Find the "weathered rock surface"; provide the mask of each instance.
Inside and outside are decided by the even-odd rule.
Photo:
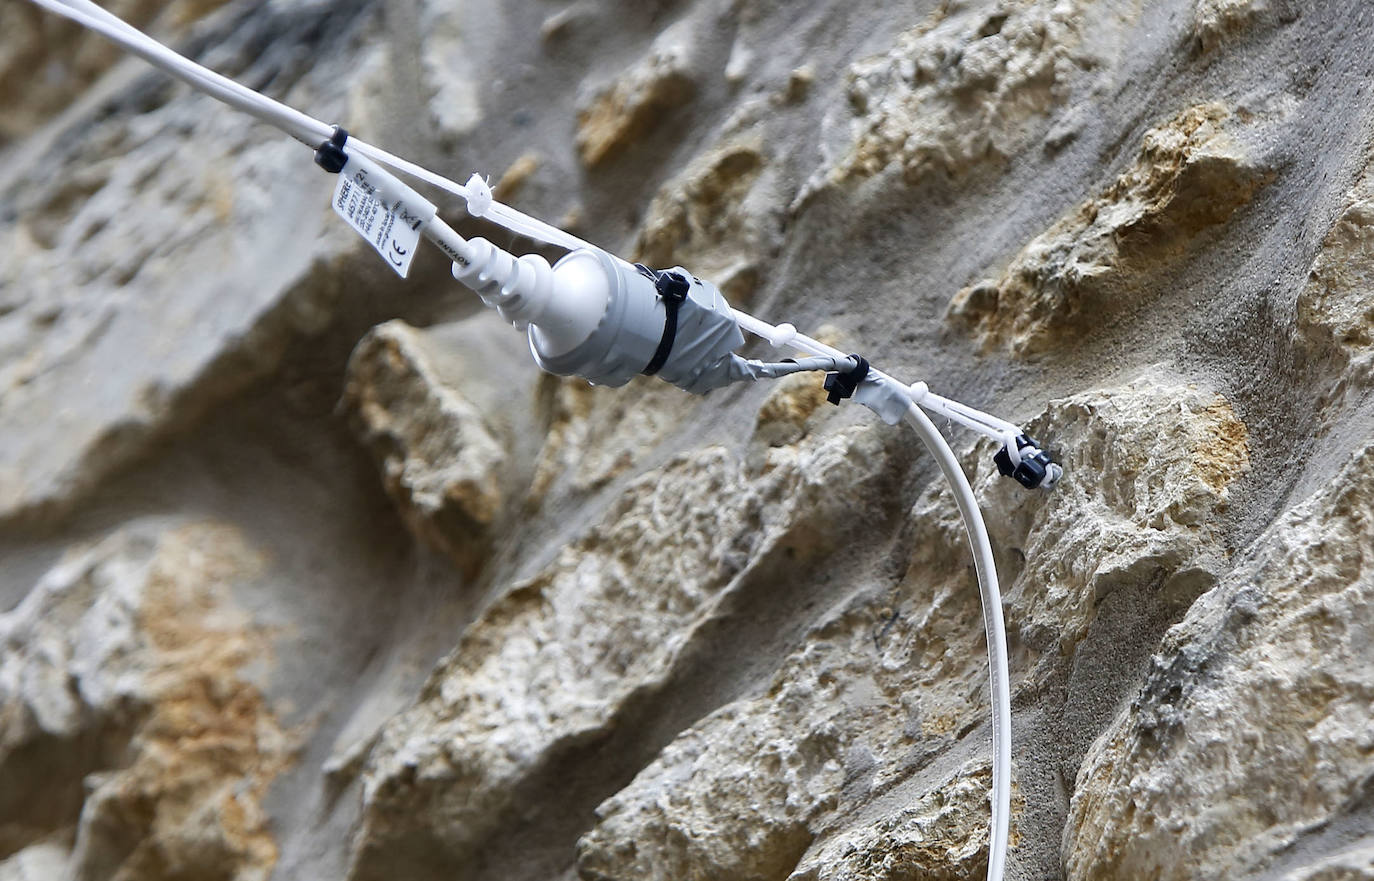
[[[1085,23],[1094,1],[1015,0],[997,4],[963,3],[940,4],[920,25],[902,34],[889,53],[854,64],[848,71],[852,140],[846,149],[812,186],[873,176],[892,168],[910,183],[936,172],[954,177],[988,161],[1004,160],[1043,134],[1053,111],[1067,101],[1078,74],[1098,63],[1093,45],[1085,45]]]
[[[1266,0],[1197,0],[1194,10],[1194,31],[1200,48],[1206,53],[1242,37],[1246,32],[1264,25],[1276,23],[1287,4]]]
[[[635,261],[658,267],[691,266],[695,275],[712,279],[732,304],[747,304],[758,286],[766,264],[780,243],[780,212],[785,200],[774,194],[770,176],[766,176],[768,161],[759,143],[742,142],[725,144],[696,159],[688,169],[655,197],[635,249]]]
[[[1374,877],[1374,846],[1364,845],[1357,845],[1309,865],[1296,869],[1285,876],[1285,881],[1364,881]]]
[[[371,276],[353,260],[367,246],[335,219],[316,211],[303,216],[281,210],[281,204],[324,205],[328,182],[298,172],[304,153],[297,144],[266,135],[208,98],[175,89],[166,79],[145,73],[114,102],[139,116],[96,118],[80,124],[80,137],[68,136],[66,125],[41,132],[17,148],[0,177],[5,209],[0,219],[0,248],[8,257],[0,268],[0,517],[61,515],[94,486],[147,449],[150,443],[276,367],[290,342],[318,333],[330,321],[353,281]],[[309,16],[288,9],[260,16],[238,33],[239,45],[218,60],[230,72],[264,81],[275,75],[293,81],[291,38],[312,27]],[[288,100],[300,100],[335,74],[336,61],[321,63],[285,93]],[[260,272],[237,271],[245,259],[263,259]],[[339,9],[337,29],[345,29],[357,10]],[[26,5],[5,13],[30,15]]]
[[[1279,861],[1290,849],[1344,821],[1370,832],[1370,782],[1374,777],[1374,726],[1369,725],[1374,683],[1374,461],[1374,446],[1365,446],[1325,488],[1287,513],[1258,541],[1245,562],[1194,605],[1184,620],[1169,631],[1135,700],[1092,749],[1079,774],[1064,840],[1064,858],[1069,879],[1152,877],[1160,879],[1249,876]]]
[[[951,777],[931,787],[912,804],[905,804],[872,822],[846,830],[813,850],[788,877],[793,881],[892,881],[915,876],[939,881],[975,878],[985,873],[988,822],[987,795],[992,780],[991,767],[986,762],[962,767]],[[1025,810],[1018,792],[1013,792],[1013,816],[1018,816]],[[1011,839],[1013,847],[1018,837],[1013,824]]]
[[[1368,294],[1374,287],[1374,162],[1363,169],[1311,267],[1308,282],[1299,295],[1297,306],[1299,327],[1313,357],[1334,363],[1332,383],[1324,393],[1323,405],[1339,404],[1346,395],[1368,388],[1374,375],[1374,301]]]
[[[782,577],[837,542],[842,533],[838,515],[882,469],[882,445],[871,428],[835,434],[801,449],[774,450],[764,474],[749,474],[728,451],[712,447],[688,454],[630,484],[598,526],[569,546],[540,574],[511,588],[476,621],[430,679],[416,706],[388,724],[366,764],[363,817],[353,872],[355,878],[385,877],[399,865],[472,877],[475,853],[515,806],[510,795],[561,751],[607,737],[617,724],[630,724],[635,702],[664,687],[697,632],[750,569],[772,559],[773,577]],[[846,488],[838,493],[827,490],[828,479]]]
[[[547,415],[548,429],[534,467],[529,503],[535,505],[567,495],[582,495],[607,485],[610,481],[645,462],[659,444],[669,439],[691,414],[696,401],[684,400],[665,385],[639,377],[614,397],[599,392],[582,379],[545,376],[541,381],[541,395]]]
[[[99,76],[124,58],[121,50],[103,38],[30,4],[9,4],[0,11],[0,93],[7,95],[6,112],[0,119],[0,145],[27,134],[80,96]],[[189,26],[221,5],[225,0],[115,0],[102,6],[130,23],[165,40],[183,37]]]
[[[830,407],[813,375],[689,397],[650,377],[613,390],[534,374],[522,338],[459,291],[427,245],[403,284],[325,206],[330,184],[303,149],[17,0],[0,8],[0,764],[0,877],[189,881],[740,879],[979,879],[987,863],[988,701],[980,608],[959,519],[915,438],[855,406]],[[113,6],[217,69],[455,179],[482,173],[506,200],[627,258],[686,266],[739,304],[1030,429],[1068,468],[1054,493],[1029,493],[994,474],[991,445],[946,425],[986,513],[1005,594],[1014,687],[1014,841],[1007,877],[1374,881],[1370,830],[1369,438],[1373,417],[1369,231],[1374,5],[1260,0],[665,0],[117,1]],[[534,249],[426,190],[457,229],[521,252]]]
[[[378,461],[386,488],[415,532],[451,556],[463,572],[475,575],[488,555],[497,532],[522,501],[530,467],[529,430],[533,414],[507,406],[512,399],[530,401],[536,369],[529,362],[525,340],[492,314],[475,320],[421,332],[397,320],[378,327],[360,342],[350,360],[345,396],[360,437]],[[494,371],[504,377],[500,388],[483,378]]]
[[[271,873],[278,849],[262,804],[269,784],[293,762],[298,737],[281,724],[244,668],[267,659],[268,637],[233,601],[231,585],[257,575],[261,556],[229,525],[207,522],[177,525],[159,532],[152,524],[119,532],[51,570],[17,608],[0,617],[0,842],[6,856],[54,832],[75,826],[70,872],[76,879],[217,877],[262,879]],[[32,853],[20,861],[19,872],[39,858]]]
[[[910,515],[912,557],[905,577],[893,588],[872,587],[816,630],[777,671],[766,695],[727,706],[678,739],[632,785],[598,808],[599,824],[580,844],[579,870],[589,878],[776,878],[795,867],[815,836],[842,815],[883,793],[979,726],[986,716],[986,660],[976,587],[964,565],[965,539],[952,502],[942,487],[925,494]],[[1003,563],[1008,630],[1017,636],[1014,686],[1033,689],[1089,631],[1098,605],[1114,591],[1142,584],[1161,595],[1196,592],[1224,556],[1214,524],[1229,499],[1229,487],[1249,466],[1244,427],[1223,399],[1152,374],[1120,388],[1055,402],[1036,424],[1054,425],[1064,464],[1074,478],[1046,499],[1009,490],[984,455],[970,465],[997,546],[1025,560],[1024,564]],[[950,857],[944,870],[932,856],[924,869],[971,878],[987,839],[979,823],[959,824],[961,841],[937,846]],[[836,852],[824,849],[799,877],[815,877]],[[881,854],[853,857],[882,863]]]
[[[689,20],[663,32],[646,55],[608,84],[599,89],[579,106],[576,146],[586,166],[595,167],[611,159],[652,132],[663,120],[695,94],[696,86],[693,70],[698,38]]]
[[[1122,302],[1139,295],[1141,282],[1185,254],[1199,235],[1222,222],[1250,200],[1267,176],[1229,129],[1238,125],[1231,111],[1217,102],[1193,107],[1146,133],[1138,159],[1112,185],[1038,236],[1016,255],[997,280],[986,280],[961,290],[950,303],[950,318],[971,328],[986,346],[1002,345],[1019,354],[1035,353],[1074,340]]]

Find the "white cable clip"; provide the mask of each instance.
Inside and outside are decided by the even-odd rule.
[[[467,192],[466,199],[468,213],[472,216],[478,218],[484,217],[490,209],[494,201],[492,190],[486,181],[479,175],[474,173],[466,183],[465,188]]]
[[[788,346],[797,336],[797,329],[793,324],[785,322],[774,327],[767,338],[770,344],[777,348],[782,348]]]

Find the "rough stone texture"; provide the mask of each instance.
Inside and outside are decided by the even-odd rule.
[[[1374,363],[1374,302],[1368,294],[1374,287],[1374,162],[1365,167],[1346,199],[1340,215],[1329,231],[1311,267],[1308,282],[1298,297],[1298,326],[1310,348],[1311,358],[1334,362],[1332,384],[1323,394],[1322,404],[1328,406],[1369,387]]]
[[[594,93],[579,108],[576,142],[581,159],[589,167],[597,166],[613,158],[652,132],[664,118],[693,97],[696,87],[692,74],[695,35],[685,28],[665,30],[647,54],[614,80]]]
[[[276,367],[290,341],[319,332],[329,322],[350,278],[360,278],[353,258],[366,246],[335,219],[318,212],[299,217],[279,209],[282,203],[321,204],[327,197],[327,182],[295,172],[300,147],[269,136],[207,98],[183,94],[158,76],[144,75],[114,101],[138,116],[101,118],[97,99],[77,138],[60,122],[17,147],[0,180],[6,193],[0,247],[8,256],[0,272],[0,516],[60,513],[164,433]],[[308,26],[288,9],[245,24],[236,46],[219,55],[220,67],[251,79],[296,78],[288,43]],[[240,260],[263,258],[263,272],[236,273]],[[286,97],[301,101],[311,94],[311,84],[297,81]],[[328,80],[336,63],[315,67],[306,79]],[[357,16],[344,7],[341,21]]]
[[[0,145],[28,133],[74,100],[103,73],[124,57],[119,49],[106,39],[30,4],[7,4],[0,12],[0,91],[7,96],[6,111],[0,119]],[[224,0],[116,0],[102,5],[115,14],[163,40],[184,36],[190,25],[223,4]]]
[[[378,461],[385,487],[417,534],[450,555],[465,574],[475,574],[489,553],[494,536],[522,497],[528,466],[519,438],[528,423],[506,407],[509,391],[523,389],[526,398],[535,373],[519,336],[508,332],[495,315],[425,334],[397,320],[380,326],[361,341],[351,356],[344,401],[353,414],[359,435]],[[510,383],[500,394],[482,377],[491,372],[500,372]]]
[[[1374,499],[1374,446],[1365,446],[1325,488],[1286,514],[1258,541],[1242,565],[1194,605],[1185,619],[1168,632],[1135,701],[1094,746],[1079,774],[1065,835],[1065,863],[1069,879],[1145,876],[1165,879],[1232,876],[1262,869],[1311,836],[1343,821],[1370,829],[1370,781],[1374,779],[1374,726],[1368,724],[1374,685]]]
[[[826,181],[837,182],[872,176],[893,167],[910,183],[935,172],[958,176],[980,163],[1008,158],[1042,132],[1052,111],[1067,100],[1076,72],[1095,65],[1093,49],[1084,45],[1083,25],[1094,0],[1009,0],[993,4],[959,2],[942,4],[920,25],[902,34],[889,53],[853,64],[847,73],[852,142],[826,173]]]
[[[804,646],[782,664],[765,696],[724,707],[670,746],[634,783],[598,809],[599,824],[581,844],[579,867],[585,877],[600,879],[729,877],[771,879],[787,873],[836,814],[854,811],[978,727],[986,713],[986,667],[976,585],[960,562],[966,551],[958,516],[943,490],[925,494],[910,515],[912,558],[905,578],[891,589],[872,588],[806,637]],[[1143,584],[1162,595],[1196,591],[1220,552],[1211,522],[1228,501],[1228,488],[1249,466],[1244,429],[1224,400],[1150,374],[1125,387],[1056,402],[1036,424],[1052,424],[1073,480],[1047,499],[1009,492],[984,456],[975,461],[976,485],[1000,548],[1017,549],[1027,562],[1003,569],[1008,630],[1018,637],[1014,678],[1019,688],[1031,688],[1088,633],[1098,605],[1115,591]],[[986,831],[976,822],[958,826],[962,840],[938,846],[952,865],[942,870],[970,878],[986,844]],[[1132,479],[1093,480],[1095,474],[1133,475]],[[799,877],[821,877],[814,866]],[[821,863],[835,856],[822,848]]]
[[[818,376],[689,396],[648,377],[613,391],[535,374],[522,339],[455,287],[442,258],[426,245],[404,284],[325,207],[331,183],[297,146],[17,0],[0,10],[0,554],[0,878],[603,880],[979,878],[986,861],[987,687],[979,604],[958,517],[912,433],[823,401]],[[214,67],[457,180],[479,172],[519,207],[629,258],[684,265],[765,319],[787,322],[935,391],[1024,424],[1068,466],[1055,493],[1028,493],[994,474],[991,443],[944,424],[985,509],[1003,582],[1014,686],[1014,879],[1175,877],[1294,881],[1372,879],[1369,784],[1368,446],[1374,415],[1369,307],[1374,5],[1326,0],[568,0],[119,1],[114,6]],[[431,193],[455,228],[521,252],[533,248]]]
[[[726,450],[710,447],[680,458],[630,484],[597,527],[565,548],[541,574],[515,585],[474,622],[451,655],[435,671],[415,707],[389,723],[368,760],[364,775],[364,814],[353,878],[386,877],[399,866],[448,867],[455,877],[474,877],[474,854],[512,806],[511,795],[555,753],[605,737],[643,695],[661,688],[712,612],[761,561],[783,556],[789,562],[773,563],[776,578],[835,544],[842,533],[838,515],[873,473],[881,474],[882,447],[871,428],[832,435],[803,449],[778,449],[769,458],[765,474],[749,474]],[[848,488],[838,494],[827,491],[826,477]]]
[[[856,826],[815,849],[789,876],[794,881],[887,881],[915,877],[946,881],[976,877],[985,873],[988,822],[987,795],[991,782],[991,764],[980,763],[960,768],[950,779],[940,782],[910,804],[906,804],[870,824]],[[1019,792],[1013,792],[1013,816],[1018,816],[1025,810]],[[1013,824],[1011,836],[1013,847],[1018,837]]]
[[[1197,0],[1194,12],[1194,29],[1200,48],[1204,51],[1212,51],[1225,44],[1235,40],[1247,31],[1261,24],[1273,24],[1284,4],[1283,0]]]
[[[1358,845],[1306,866],[1296,869],[1284,876],[1285,881],[1364,881],[1374,877],[1374,846],[1362,846]]]
[[[269,640],[235,604],[228,588],[260,571],[260,557],[231,526],[215,523],[189,523],[160,533],[135,528],[115,535],[48,572],[16,609],[0,617],[0,729],[5,733],[0,753],[0,848],[7,855],[51,832],[75,825],[70,871],[76,879],[216,877],[266,878],[277,859],[277,847],[261,804],[269,784],[293,762],[296,737],[282,726],[257,687],[243,675],[247,664],[264,661]]]
[[[634,253],[636,261],[659,267],[690,265],[698,276],[711,278],[732,304],[747,304],[760,282],[766,264],[778,243],[776,206],[784,200],[771,197],[767,183],[759,184],[768,163],[758,143],[725,144],[694,160],[687,170],[654,198]]]
[[[1251,198],[1266,176],[1227,129],[1234,116],[1225,106],[1214,103],[1192,107],[1146,134],[1137,160],[1113,184],[1030,242],[1012,261],[997,280],[986,280],[961,290],[950,303],[951,318],[971,327],[987,346],[1002,345],[1020,354],[1034,353],[1074,339],[1120,301],[1137,297],[1142,276],[1159,272],[1188,251],[1198,236],[1222,222]]]

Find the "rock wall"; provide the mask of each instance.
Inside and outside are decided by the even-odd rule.
[[[538,374],[520,336],[457,287],[431,249],[402,283],[326,207],[331,185],[301,147],[15,0],[0,10],[0,538],[0,879],[255,879],[888,881],[980,878],[986,870],[990,740],[986,664],[976,585],[954,502],[912,433],[824,401],[813,376],[690,397],[649,378],[612,391]],[[686,266],[765,318],[791,321],[904,377],[1026,425],[1067,468],[1054,493],[1029,493],[997,476],[990,443],[947,429],[986,515],[1004,586],[1013,689],[1012,879],[1374,879],[1374,62],[1374,5],[1303,0],[858,0],[171,2],[131,0],[113,8],[220,71],[459,179],[480,170],[506,200],[633,259]],[[461,232],[527,248],[438,198]]]

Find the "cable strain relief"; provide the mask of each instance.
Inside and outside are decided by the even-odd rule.
[[[536,324],[547,308],[552,298],[554,281],[552,268],[545,258],[537,254],[526,254],[517,259],[512,267],[510,275],[502,286],[500,292],[501,302],[499,309],[502,317],[518,326]]]
[[[472,251],[472,258],[470,264],[464,265],[455,262],[452,267],[452,273],[454,278],[478,294],[488,306],[496,307],[498,303],[493,296],[499,292],[500,283],[493,281],[499,254],[504,254],[502,250],[484,238],[479,237],[468,240]]]

